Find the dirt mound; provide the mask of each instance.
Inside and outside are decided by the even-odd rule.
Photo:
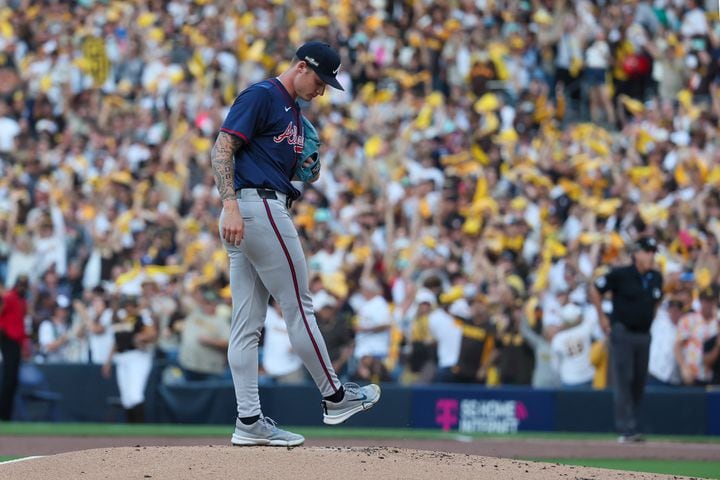
[[[461,479],[475,480],[528,479],[618,479],[621,475],[618,471],[530,462],[442,452],[433,452],[387,447],[306,447],[288,448],[266,447],[209,446],[135,447],[104,448],[72,452],[0,465],[0,478],[31,480],[51,478],[55,480],[101,479],[116,480],[148,479],[159,480],[209,479],[228,480],[238,478],[292,480],[345,479],[410,479],[414,480]],[[678,477],[626,472],[621,477],[637,480],[644,479],[669,479]]]

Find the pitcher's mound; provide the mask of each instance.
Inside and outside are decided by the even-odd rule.
[[[347,448],[343,447],[237,447],[208,445],[187,447],[130,447],[94,449],[61,454],[0,465],[0,478],[34,480],[51,478],[55,480],[102,479],[114,480],[142,479],[165,480],[204,479],[213,480],[252,479],[304,480],[371,479],[454,480],[549,479],[618,479],[621,475],[618,471],[540,463],[467,455],[384,447]],[[676,477],[628,472],[621,477],[637,480]]]

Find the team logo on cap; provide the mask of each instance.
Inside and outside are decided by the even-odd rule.
[[[312,57],[308,56],[305,56],[304,58],[306,62],[310,63],[311,64],[316,67],[319,67],[319,62],[318,64],[317,60]]]

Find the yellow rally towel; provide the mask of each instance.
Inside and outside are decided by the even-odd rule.
[[[602,341],[597,341],[592,344],[590,352],[590,359],[591,363],[595,368],[595,375],[593,379],[592,385],[594,389],[605,389],[607,386],[608,358],[608,353],[606,344]]]

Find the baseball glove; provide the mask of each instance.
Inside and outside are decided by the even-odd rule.
[[[305,182],[311,182],[317,179],[321,168],[321,164],[319,158],[319,147],[320,143],[318,133],[312,123],[303,116],[302,118],[304,137],[303,152],[300,160],[296,166],[294,176],[299,180]],[[313,161],[307,165],[306,164],[309,158]]]

